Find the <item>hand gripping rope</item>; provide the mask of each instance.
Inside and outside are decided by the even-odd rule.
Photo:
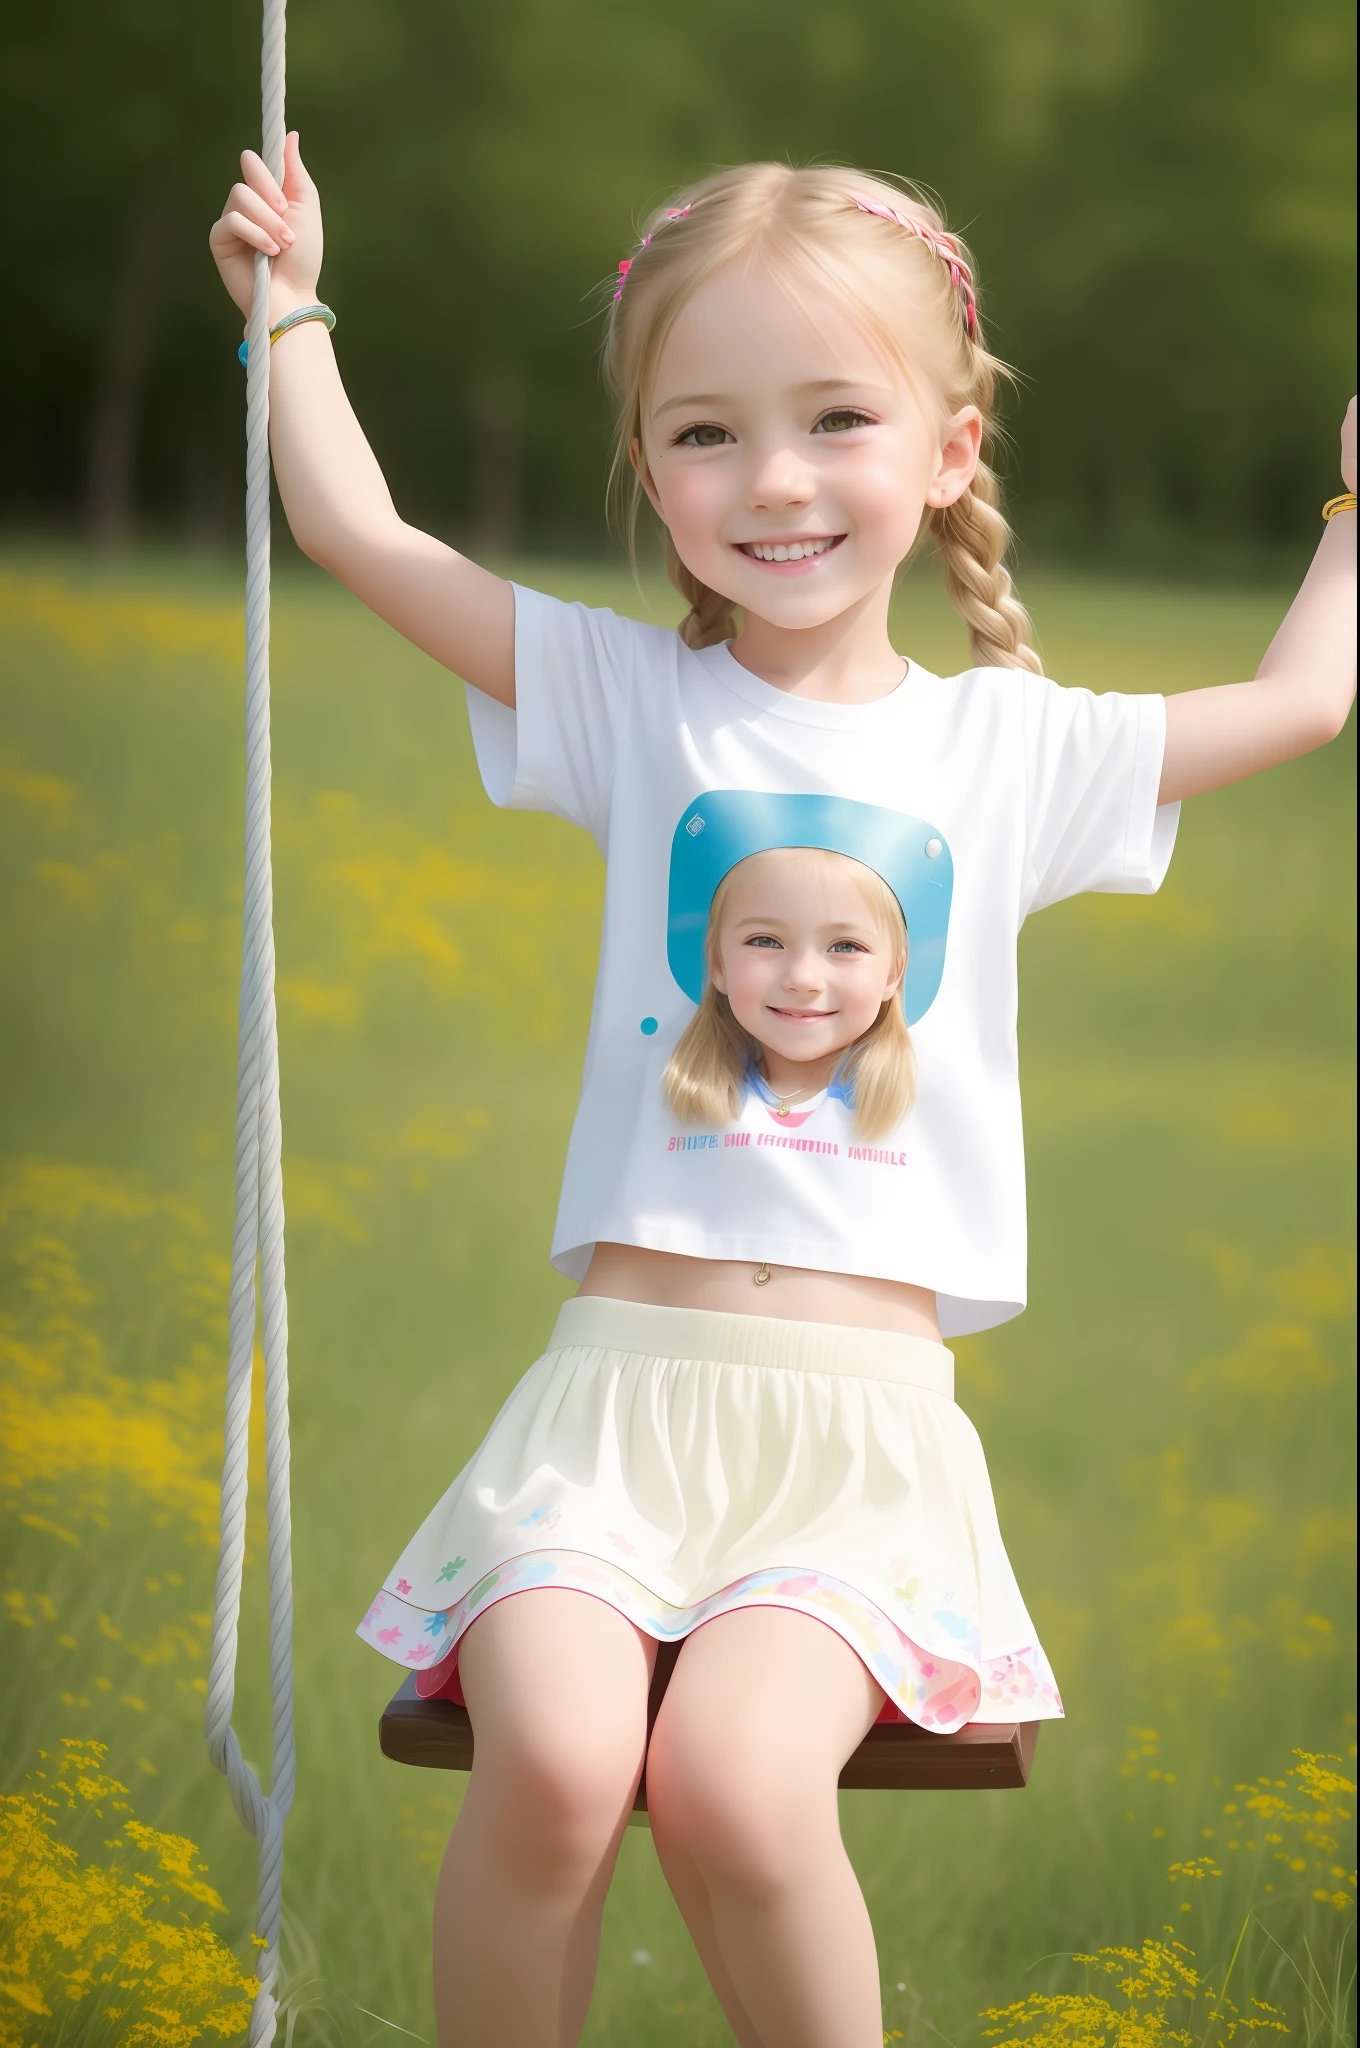
[[[247,2048],[267,2048],[275,2033],[282,1901],[283,1829],[295,1793],[286,1292],[270,839],[270,653],[269,258],[257,253],[248,333],[246,671],[247,792],[242,980],[240,996],[234,1227],[220,1545],[205,1726],[209,1757],[226,1775],[235,1812],[259,1844],[258,1989],[252,2009]],[[246,1528],[251,1387],[257,1312],[257,1292],[264,1334],[272,1765],[270,1794],[265,1796],[231,1725]],[[285,0],[265,0],[262,45],[262,153],[274,178],[282,181],[284,148]]]

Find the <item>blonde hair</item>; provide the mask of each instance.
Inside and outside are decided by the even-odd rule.
[[[749,880],[754,863],[769,858],[769,853],[750,856],[727,871],[711,900],[705,950],[707,972],[700,1006],[675,1047],[662,1078],[662,1087],[675,1114],[683,1122],[718,1125],[734,1123],[740,1114],[743,1084],[750,1065],[760,1065],[764,1048],[737,1020],[727,997],[714,986],[720,927],[738,878]],[[868,1141],[888,1134],[910,1112],[915,1096],[916,1064],[899,988],[882,1005],[877,1019],[845,1052],[836,1073],[852,1105],[856,1132]],[[905,968],[909,933],[896,895],[875,871],[850,857],[822,849],[796,849],[824,862],[840,862],[855,870],[855,880],[870,911]]]
[[[985,349],[970,290],[959,286],[970,258],[931,204],[915,189],[843,167],[806,167],[760,162],[717,173],[687,188],[648,217],[642,242],[613,301],[603,357],[617,417],[610,487],[624,499],[630,538],[643,492],[631,465],[630,446],[643,444],[643,403],[660,350],[680,309],[707,278],[735,259],[762,260],[792,286],[808,282],[830,290],[903,367],[922,402],[946,418],[971,404],[983,415],[985,456],[995,443],[995,385],[1009,371]],[[949,507],[929,509],[923,524],[939,548],[948,596],[967,626],[976,664],[1042,671],[1028,615],[1014,594],[1004,559],[1012,539],[994,470],[982,459],[968,489]],[[700,582],[680,560],[667,535],[667,574],[690,608],[679,629],[686,644],[699,649],[735,635],[733,602]],[[941,249],[942,241],[958,252],[953,266]]]

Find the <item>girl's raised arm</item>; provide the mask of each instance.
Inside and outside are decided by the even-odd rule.
[[[1327,743],[1342,730],[1356,689],[1356,512],[1352,509],[1331,518],[1298,594],[1252,681],[1182,693],[1168,698],[1166,743],[1159,799],[1163,804],[1234,782]],[[1348,492],[1356,489],[1356,401],[1352,399],[1342,427],[1342,475]]]
[[[399,518],[377,461],[347,399],[325,325],[313,320],[289,330],[272,349],[270,385],[271,442],[276,481],[297,544],[396,629],[483,692],[514,705],[514,603],[510,585]],[[288,134],[282,191],[254,151],[242,155],[242,182],[233,187],[209,244],[231,297],[248,316],[256,249],[273,257],[270,327],[290,312],[317,301],[323,242],[319,193],[302,165],[296,133]]]

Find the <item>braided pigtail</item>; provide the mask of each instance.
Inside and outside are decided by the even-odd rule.
[[[1033,628],[1027,611],[1015,595],[1004,558],[1011,541],[1011,530],[999,507],[1000,493],[995,473],[980,462],[970,487],[957,501],[931,514],[931,525],[942,556],[946,587],[951,602],[968,627],[971,651],[978,666],[1021,668],[1042,675],[1042,661],[1028,640]]]
[[[669,579],[691,608],[678,629],[681,637],[691,649],[705,648],[735,637],[737,630],[733,603],[701,582],[682,562],[668,533],[666,539],[666,566]]]

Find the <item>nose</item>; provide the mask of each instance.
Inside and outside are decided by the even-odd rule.
[[[799,451],[785,443],[771,445],[757,451],[749,477],[747,497],[748,508],[753,511],[774,511],[807,505],[815,495],[816,485],[811,467]]]
[[[822,956],[817,949],[810,947],[797,952],[789,951],[785,957],[784,986],[789,992],[804,995],[817,995],[826,984]]]

